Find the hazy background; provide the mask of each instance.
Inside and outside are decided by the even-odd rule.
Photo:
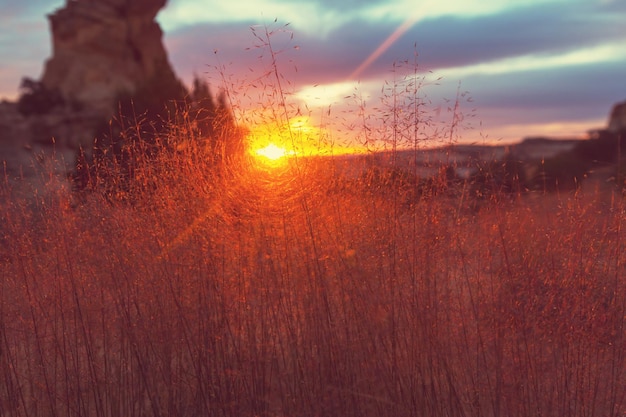
[[[447,106],[445,99],[454,100],[458,90],[470,92],[471,102],[463,102],[462,111],[473,114],[462,140],[513,142],[532,135],[582,136],[588,129],[605,126],[612,104],[626,99],[626,30],[626,2],[617,0],[460,0],[456,1],[382,0],[249,0],[229,1],[170,0],[158,17],[171,62],[178,75],[189,85],[194,74],[207,77],[216,88],[221,82],[213,67],[225,67],[228,80],[252,80],[267,62],[250,28],[260,32],[277,29],[289,22],[288,32],[276,35],[273,41],[275,50],[285,50],[278,57],[279,67],[291,84],[286,86],[296,100],[302,100],[310,109],[331,107],[337,111],[356,88],[369,105],[375,106],[385,81],[391,81],[405,70],[413,71],[415,61],[428,82],[444,77],[422,91],[435,109]],[[1,0],[0,35],[0,98],[15,99],[22,76],[39,78],[51,48],[46,15],[65,5],[63,0]],[[408,67],[393,64],[409,60]]]

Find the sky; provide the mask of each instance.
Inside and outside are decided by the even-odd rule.
[[[366,118],[365,109],[383,119],[389,115],[389,108],[401,108],[419,101],[420,120],[427,120],[438,129],[454,126],[457,140],[474,143],[513,143],[532,136],[582,137],[591,129],[605,127],[613,104],[626,100],[626,0],[446,0],[170,0],[157,18],[164,32],[164,42],[171,63],[178,76],[189,86],[194,75],[207,79],[212,88],[231,91],[235,101],[252,105],[257,101],[286,99],[290,107],[317,120],[333,120],[347,130],[354,129],[354,118]],[[65,4],[63,0],[0,0],[3,12],[0,17],[0,97],[14,100],[22,77],[39,78],[51,48],[46,15]],[[277,86],[278,81],[283,95],[273,96],[258,84]]]

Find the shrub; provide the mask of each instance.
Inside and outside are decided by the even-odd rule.
[[[77,191],[95,190],[99,189],[112,198],[126,198],[141,183],[136,182],[138,170],[151,170],[148,166],[156,160],[157,154],[172,152],[183,146],[188,146],[188,141],[195,141],[206,150],[205,155],[214,165],[213,169],[218,170],[229,161],[241,156],[244,131],[236,126],[232,113],[226,104],[223,94],[219,95],[215,105],[207,84],[195,78],[193,91],[189,96],[181,84],[168,85],[159,78],[146,81],[134,94],[124,93],[118,97],[119,114],[99,128],[92,149],[87,152],[82,149],[77,152],[74,171],[72,175],[74,187]]]
[[[618,135],[608,134],[610,135],[602,135],[597,139],[581,140],[571,151],[572,155],[581,160],[587,161],[590,163],[603,165],[616,162],[618,146]]]
[[[55,108],[65,106],[65,101],[58,90],[51,90],[45,87],[41,82],[35,81],[26,77],[22,79],[20,87],[20,96],[18,100],[18,111],[25,116],[32,115],[39,115],[48,113]]]
[[[470,176],[468,181],[471,186],[471,190],[470,195],[478,199],[488,199],[499,196],[517,194],[527,191],[529,186],[526,171],[525,163],[508,155],[504,160],[479,161],[476,170]]]

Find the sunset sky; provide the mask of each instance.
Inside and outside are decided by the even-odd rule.
[[[469,114],[462,137],[464,141],[514,142],[533,135],[582,136],[589,129],[605,126],[612,104],[626,99],[626,0],[465,0],[451,1],[429,0],[170,0],[157,18],[165,33],[164,41],[176,73],[188,84],[194,73],[207,78],[216,90],[222,81],[214,68],[223,67],[226,82],[241,80],[247,86],[270,66],[267,50],[254,48],[260,43],[253,35],[251,26],[259,33],[280,28],[289,22],[288,31],[272,37],[272,47],[281,53],[277,55],[279,69],[287,82],[284,87],[291,100],[305,102],[310,110],[331,108],[339,114],[356,90],[369,107],[377,107],[382,87],[407,71],[411,75],[417,62],[418,73],[425,85],[419,94],[436,116],[445,118],[445,110],[456,97],[457,91],[468,92],[460,103],[462,112]],[[64,0],[0,1],[2,5],[0,44],[0,97],[15,99],[21,77],[40,78],[46,57],[50,56],[50,36],[45,15],[64,5]]]

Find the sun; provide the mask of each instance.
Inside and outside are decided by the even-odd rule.
[[[295,155],[295,152],[277,144],[275,141],[256,146],[251,147],[249,151],[256,161],[259,167],[274,169],[287,166],[290,157]],[[264,147],[257,147],[262,146]]]
[[[258,123],[254,123],[247,135],[247,153],[253,158],[254,164],[263,169],[271,168],[271,169],[287,167],[296,162],[298,158],[317,154],[319,151],[312,143],[319,143],[318,132],[312,125],[308,117],[297,116],[284,123],[274,122],[268,122],[260,119]]]
[[[284,148],[278,146],[271,142],[270,144],[262,148],[255,150],[255,154],[259,156],[264,157],[272,161],[276,161],[287,156],[289,152]]]

